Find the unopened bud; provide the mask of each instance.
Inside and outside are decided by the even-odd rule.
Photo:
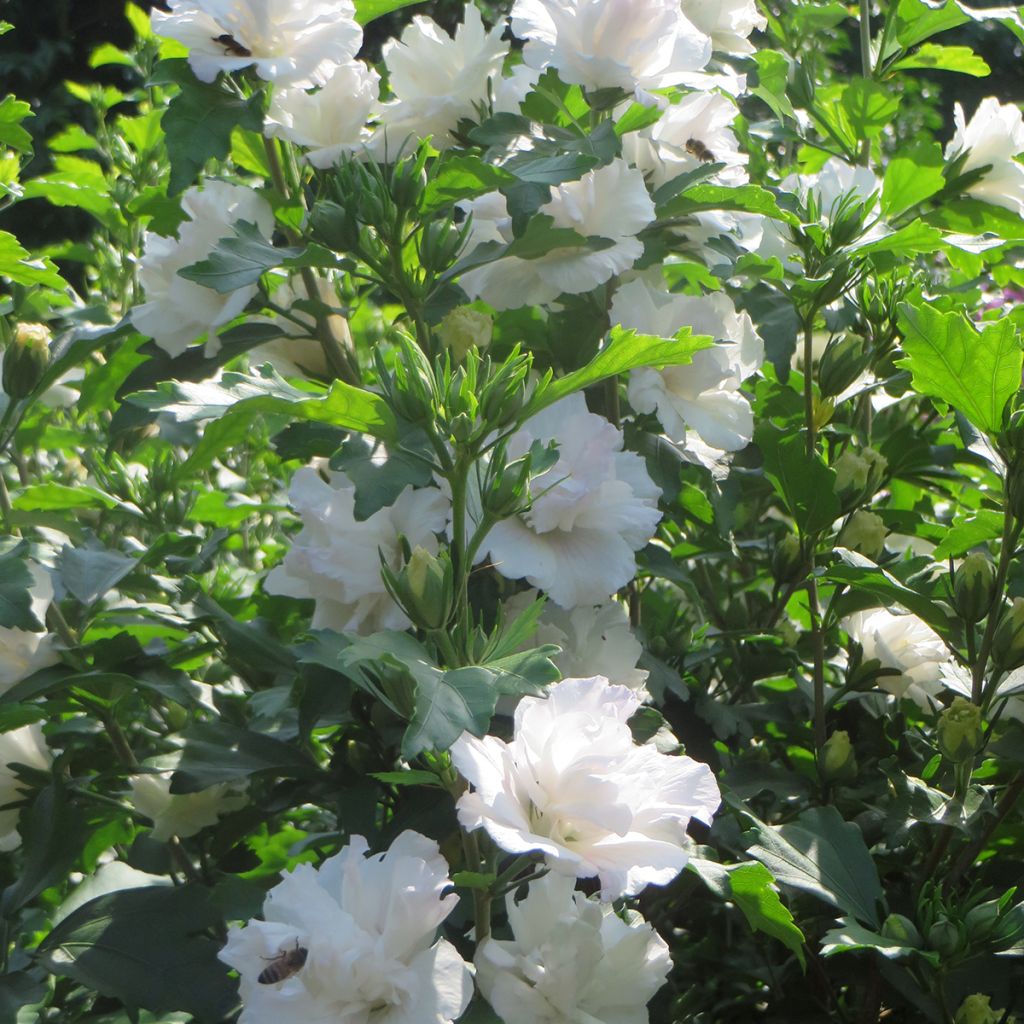
[[[888,467],[886,458],[872,449],[866,448],[858,452],[851,448],[846,448],[832,466],[836,473],[836,493],[849,505],[862,498],[869,498],[875,494],[880,486]]]
[[[465,412],[459,412],[452,420],[449,426],[450,433],[455,442],[465,444],[472,437],[474,430],[474,419]]]
[[[782,584],[790,583],[798,577],[806,566],[799,539],[791,534],[787,534],[775,547],[772,557],[772,567],[773,575],[777,583]]]
[[[1000,914],[999,901],[993,900],[975,906],[966,913],[963,918],[969,939],[974,942],[986,939],[992,932],[999,920]]]
[[[49,347],[50,331],[45,325],[37,323],[22,323],[17,326],[13,337],[3,353],[2,387],[5,393],[14,400],[21,400],[31,395],[42,378],[50,359]]]
[[[1000,1024],[1003,1014],[999,1011],[993,1010],[990,1005],[990,997],[982,994],[973,994],[966,997],[958,1009],[954,1019],[954,1024]]]
[[[422,628],[430,630],[442,628],[448,622],[453,602],[452,567],[447,551],[443,551],[436,557],[421,546],[417,546],[412,552],[404,568],[389,580],[395,597],[413,622]]]
[[[840,546],[856,551],[872,559],[877,559],[884,549],[884,543],[887,532],[884,522],[877,514],[864,510],[859,510],[852,515],[843,528],[838,539]]]
[[[996,630],[993,640],[993,654],[996,664],[1005,672],[1024,664],[1024,598],[1014,598],[1012,605],[1003,615]]]
[[[461,362],[472,346],[482,351],[487,347],[491,340],[493,325],[491,317],[484,313],[464,306],[460,306],[450,311],[443,319],[436,329],[436,333],[446,348],[450,350],[455,361]]]
[[[881,932],[885,937],[890,938],[903,945],[919,948],[922,944],[922,937],[914,922],[904,915],[893,913],[888,916],[883,924]]]
[[[975,552],[965,558],[954,575],[953,591],[954,605],[957,612],[964,621],[971,624],[976,623],[985,617],[992,605],[996,591],[995,570],[989,557],[981,552]]]
[[[961,944],[961,938],[960,931],[956,925],[945,916],[941,914],[927,931],[927,941],[930,948],[938,952],[944,957],[951,957],[957,952]]]
[[[982,733],[981,708],[962,697],[957,695],[950,707],[945,709],[940,715],[937,730],[937,738],[939,749],[945,757],[956,763],[971,760],[981,747]]]
[[[864,340],[855,335],[848,335],[835,341],[828,346],[819,363],[819,387],[822,395],[830,397],[837,396],[847,389],[864,372],[869,360],[869,353],[866,354]]]
[[[847,731],[837,730],[827,739],[819,754],[822,774],[825,780],[833,782],[847,782],[856,778],[858,765]]]

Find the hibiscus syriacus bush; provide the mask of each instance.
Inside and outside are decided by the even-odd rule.
[[[1024,536],[1024,140],[1020,10],[921,0],[773,4],[754,0],[187,0],[128,4],[54,91],[17,70],[44,66],[27,0],[13,0],[0,62],[19,92],[0,101],[0,767],[0,1024],[498,1024],[1003,1023],[1023,1018]]]

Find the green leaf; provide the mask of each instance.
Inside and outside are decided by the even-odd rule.
[[[0,976],[0,1024],[37,1024],[41,1017],[41,1009],[49,994],[49,985],[40,972],[34,970],[9,973]]]
[[[87,211],[113,231],[124,227],[124,219],[110,194],[110,185],[100,164],[94,161],[71,155],[63,154],[54,158],[54,171],[24,183],[24,199],[43,198],[53,205],[61,207],[74,207]]]
[[[561,650],[556,645],[548,644],[488,661],[483,665],[494,674],[493,686],[501,693],[514,695],[542,693],[547,685],[561,679],[561,674],[551,658]]]
[[[845,952],[870,949],[889,959],[898,959],[909,956],[918,955],[926,959],[935,967],[939,966],[940,955],[936,952],[921,950],[913,946],[901,944],[890,938],[862,926],[852,919],[842,918],[839,922],[840,927],[830,930],[823,936],[821,954],[826,957]]]
[[[835,552],[842,562],[831,567],[825,572],[825,578],[833,582],[845,584],[854,590],[867,593],[887,604],[895,603],[903,606],[940,632],[949,631],[950,621],[946,612],[937,604],[906,586],[888,572],[858,553],[839,548]]]
[[[424,0],[356,0],[355,5],[356,12],[355,16],[360,25],[364,25],[387,14],[426,1]]]
[[[881,197],[881,206],[884,216],[891,218],[922,202],[940,190],[945,184],[943,169],[945,164],[941,147],[938,143],[927,142],[899,151],[890,161],[885,172]]]
[[[446,750],[466,731],[481,737],[486,733],[494,712],[498,691],[493,673],[477,665],[444,672],[422,674],[417,677],[414,712],[402,741],[402,755],[409,759],[425,749]]]
[[[233,224],[235,236],[220,239],[205,259],[178,270],[178,275],[222,294],[232,292],[256,282],[267,271],[279,266],[287,259],[299,257],[301,248],[277,248],[262,235],[257,225],[243,220]]]
[[[777,939],[796,955],[802,967],[805,963],[803,948],[805,940],[803,933],[795,924],[792,914],[782,903],[774,887],[775,880],[770,872],[762,863],[739,864],[729,870],[730,897],[744,914],[752,929],[763,932]]]
[[[957,522],[945,532],[933,555],[936,562],[944,562],[949,558],[958,558],[978,545],[1001,536],[1004,523],[1004,512],[988,509],[983,509]]]
[[[22,540],[0,554],[0,627],[27,630],[35,632],[45,629],[45,625],[37,619],[32,610],[32,598],[31,594],[34,584],[33,577],[26,560],[28,552],[27,544]]]
[[[895,27],[897,40],[907,49],[936,34],[961,25],[970,20],[953,0],[942,3],[936,3],[929,0],[899,0],[896,10]]]
[[[222,943],[201,934],[222,924],[211,891],[195,884],[177,887],[151,886],[113,892],[85,903],[57,925],[41,943],[38,952],[45,967],[53,973],[70,978],[89,989],[120,1001],[129,1008],[142,1007],[160,1014],[181,1009],[208,1023],[224,1019],[237,1003],[235,983],[228,977],[228,968],[216,958]]]
[[[391,506],[407,486],[424,486],[432,483],[433,471],[425,436],[421,434],[408,436],[396,445],[370,444],[364,436],[353,435],[346,439],[331,459],[330,468],[343,471],[355,487],[354,515],[357,520],[365,520],[382,508]]]
[[[397,786],[422,785],[440,787],[441,783],[439,778],[435,773],[422,770],[407,770],[401,771],[371,773],[371,777],[385,784]]]
[[[238,128],[260,133],[263,127],[262,94],[258,92],[244,101],[215,84],[207,85],[194,78],[184,58],[161,61],[157,69],[159,82],[175,82],[182,90],[171,101],[162,119],[171,171],[168,187],[169,194],[175,195],[195,182],[209,160],[225,160],[230,153],[232,133]]]
[[[793,224],[800,223],[795,215],[781,208],[773,194],[757,185],[744,185],[733,187],[709,184],[700,184],[689,189],[658,210],[659,219],[668,219],[708,210],[742,211],[759,214]]]
[[[758,84],[751,90],[752,94],[762,99],[772,110],[781,121],[787,118],[795,120],[796,114],[787,95],[789,74],[791,65],[790,59],[783,53],[772,50],[762,50],[753,55],[758,71]]]
[[[21,126],[21,122],[30,117],[36,116],[32,113],[30,104],[11,95],[7,95],[0,102],[0,144],[4,145],[22,153],[30,153],[32,149],[32,135]]]
[[[83,604],[89,605],[99,599],[133,570],[138,563],[138,559],[98,547],[84,547],[76,548],[66,545],[62,551],[58,563],[61,579],[68,591]]]
[[[193,793],[223,782],[237,782],[257,774],[296,777],[311,776],[317,772],[316,765],[298,749],[280,740],[223,721],[195,724],[183,732],[185,743],[181,759],[171,781],[171,793]]]
[[[858,138],[874,138],[881,134],[890,124],[899,109],[899,101],[893,90],[871,80],[857,77],[853,79],[846,87],[842,94],[841,103],[849,124]]]
[[[428,182],[421,200],[421,211],[425,214],[439,210],[458,201],[473,198],[515,182],[516,176],[500,167],[487,163],[476,156],[466,155],[447,159]]]
[[[838,518],[841,510],[839,500],[835,493],[835,471],[826,466],[820,455],[807,453],[805,435],[799,434],[785,435],[766,424],[755,431],[755,442],[762,452],[765,473],[786,505],[802,533],[808,535],[825,530]]]
[[[903,302],[899,308],[899,325],[903,333],[902,345],[905,355],[896,365],[911,371],[913,387],[919,392],[940,399],[963,413],[974,426],[986,432],[1000,429],[1003,410],[1007,402],[1020,388],[1023,354],[1018,336],[1010,318],[985,324],[980,331],[959,311],[944,313],[926,304],[917,307]]]
[[[877,872],[860,830],[855,824],[845,822],[833,806],[809,808],[800,815],[796,822],[779,826],[768,826],[761,822],[744,834],[748,853],[766,866],[778,882],[810,893],[873,928],[880,927],[878,907],[883,895]]]
[[[207,467],[228,449],[246,440],[256,419],[267,414],[278,414],[289,420],[308,420],[328,423],[345,429],[369,434],[386,440],[395,437],[397,429],[393,415],[384,400],[371,392],[335,380],[327,394],[314,394],[294,388],[272,371],[269,375],[257,377],[225,372],[220,383],[171,381],[161,384],[156,391],[140,392],[127,396],[126,401],[144,408],[171,413],[180,421],[214,420],[206,426],[202,438],[179,469],[183,477]]]
[[[915,220],[896,231],[884,233],[879,237],[852,246],[849,251],[860,256],[871,255],[888,255],[900,259],[922,253],[931,253],[941,248],[943,241],[942,231],[920,220]]]
[[[714,346],[714,340],[709,336],[691,335],[689,327],[682,327],[672,340],[638,333],[634,330],[616,326],[611,330],[607,344],[590,362],[580,369],[555,380],[549,375],[539,383],[520,417],[521,422],[562,398],[600,381],[639,367],[663,368],[667,366],[689,364],[695,352]]]
[[[52,482],[29,485],[12,496],[12,508],[23,511],[51,511],[75,509],[112,509],[124,505],[120,500],[96,488],[85,485],[73,486]]]
[[[14,283],[29,286],[38,284],[58,290],[67,289],[67,284],[60,275],[52,261],[47,258],[35,259],[31,258],[28,250],[21,246],[16,237],[8,232],[0,230],[0,277],[5,277]]]
[[[85,824],[81,811],[69,801],[66,790],[56,781],[33,794],[29,807],[22,812],[22,825],[24,837],[22,867],[16,881],[3,892],[2,908],[5,916],[11,915],[32,900],[45,889],[64,881],[77,863],[87,836]]]
[[[914,52],[891,65],[890,70],[899,71],[923,68],[956,72],[976,77],[986,77],[992,72],[986,61],[967,46],[947,46],[931,43],[925,43]]]

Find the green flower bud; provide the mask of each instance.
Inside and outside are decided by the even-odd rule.
[[[472,347],[482,351],[490,344],[493,328],[491,316],[464,306],[460,306],[450,311],[436,328],[435,332],[445,346],[450,350],[455,361],[461,362]]]
[[[996,630],[993,640],[993,656],[998,666],[1005,672],[1024,664],[1024,598],[1019,597],[1014,599],[1011,607],[1003,615]]]
[[[858,769],[856,758],[847,731],[837,730],[827,739],[819,754],[822,775],[827,781],[836,782],[850,781],[856,778]]]
[[[981,747],[982,731],[981,709],[963,697],[957,696],[950,707],[944,710],[940,715],[937,730],[937,739],[939,748],[943,755],[955,763],[971,760]]]
[[[836,475],[836,490],[838,494],[861,493],[866,487],[870,470],[870,464],[857,452],[851,448],[846,448],[833,464]]]
[[[864,340],[855,335],[848,335],[838,339],[828,346],[819,363],[819,387],[822,395],[829,397],[837,396],[847,389],[865,370],[870,359],[870,353],[865,351]]]
[[[453,573],[450,558],[446,550],[435,556],[418,545],[412,552],[404,568],[397,574],[387,574],[385,578],[395,598],[415,625],[430,630],[442,628],[448,621],[454,601]]]
[[[772,557],[772,570],[774,578],[778,584],[790,583],[800,575],[805,566],[805,560],[803,556],[799,539],[791,534],[787,534],[775,547]]]
[[[996,592],[995,570],[987,553],[976,552],[967,556],[956,571],[953,584],[953,601],[957,612],[966,623],[976,623],[985,617],[992,605]]]
[[[449,426],[451,437],[458,443],[463,444],[470,440],[474,431],[474,419],[465,412],[459,412],[452,420]]]
[[[37,323],[20,323],[16,328],[14,336],[3,353],[2,385],[4,392],[14,400],[20,400],[29,397],[39,383],[49,363],[50,357],[49,349],[50,331],[45,325]]]
[[[881,934],[903,945],[920,948],[923,942],[922,936],[913,921],[901,914],[893,913],[888,916],[882,926]]]
[[[964,915],[964,921],[969,939],[973,942],[985,940],[992,932],[1000,918],[999,900],[991,900],[974,907]]]
[[[928,946],[946,958],[951,957],[958,951],[961,945],[961,935],[957,925],[941,914],[928,930],[927,935]]]
[[[887,532],[884,522],[877,514],[860,509],[852,515],[843,528],[838,539],[839,546],[856,551],[872,559],[877,559],[884,550],[884,542]]]
[[[1002,1012],[991,1009],[990,1002],[990,997],[982,994],[972,994],[965,998],[955,1015],[954,1024],[998,1024],[1002,1018]]]
[[[360,246],[360,229],[356,218],[350,210],[337,203],[326,200],[321,200],[315,204],[310,215],[310,222],[314,239],[336,252],[351,252],[358,251]]]

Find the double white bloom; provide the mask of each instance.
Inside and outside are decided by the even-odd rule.
[[[966,122],[964,111],[958,102],[954,108],[955,133],[946,150],[946,160],[951,159],[965,150],[970,150],[963,167],[963,173],[987,166],[991,167],[979,181],[969,187],[966,192],[985,202],[1009,209],[1024,217],[1024,166],[1013,158],[1024,152],[1024,118],[1019,108],[1012,104],[1000,104],[996,98],[989,97],[982,100],[970,121]]]
[[[229,323],[242,312],[259,289],[256,283],[225,293],[221,293],[180,276],[178,271],[207,258],[219,240],[235,235],[235,225],[241,221],[255,223],[264,236],[269,236],[273,227],[273,213],[268,203],[252,189],[211,179],[202,189],[191,187],[183,193],[182,208],[188,218],[179,226],[178,238],[160,236],[152,232],[145,233],[139,276],[147,301],[132,310],[131,317],[134,326],[172,356],[178,356],[201,335],[215,335],[217,329]]]
[[[585,238],[597,236],[613,243],[600,251],[567,247],[555,249],[536,259],[505,257],[463,274],[459,282],[470,297],[482,299],[499,310],[550,303],[560,295],[585,293],[629,269],[642,254],[644,247],[636,236],[655,219],[655,207],[647,191],[642,173],[616,158],[611,164],[586,173],[580,180],[553,187],[551,200],[540,208],[540,214],[552,217],[554,228],[570,228]],[[495,192],[459,206],[473,217],[468,249],[485,242],[512,243],[512,224],[503,195]]]
[[[749,401],[739,392],[742,382],[760,367],[764,359],[764,346],[748,314],[737,312],[731,300],[723,293],[693,296],[656,291],[639,278],[619,288],[610,310],[611,322],[646,333],[672,338],[682,326],[690,326],[694,335],[709,335],[716,339],[716,346],[696,352],[690,364],[659,369],[642,368],[629,373],[628,400],[638,412],[656,413],[668,437],[680,443],[687,441],[687,427],[695,430],[705,445],[724,451],[738,451],[750,442],[753,432],[753,415]]]
[[[516,708],[514,737],[511,744],[491,735],[478,739],[466,733],[451,748],[453,763],[474,788],[458,800],[459,821],[468,830],[484,827],[499,847],[510,853],[543,852],[552,870],[574,877],[598,877],[605,900],[638,893],[649,884],[667,884],[685,867],[688,857],[686,829],[692,817],[709,824],[721,800],[711,769],[685,756],[667,756],[650,745],[636,746],[627,722],[641,704],[636,691],[610,684],[605,677],[587,679],[567,679],[551,687],[546,698],[524,698]]]
[[[506,1024],[647,1024],[646,1004],[665,981],[672,964],[667,944],[634,910],[619,918],[611,907],[573,892],[574,880],[551,873],[530,885],[528,896],[517,904],[510,895],[506,902],[513,940],[488,939],[479,946],[475,959],[479,989]]]
[[[245,928],[232,927],[220,957],[241,975],[240,992],[244,1005],[239,1024],[280,1024],[293,1021],[308,1024],[444,1024],[461,1016],[473,994],[470,968],[447,940],[434,941],[437,929],[455,908],[459,898],[453,893],[442,895],[451,885],[447,865],[436,843],[414,831],[399,834],[386,853],[370,856],[365,838],[353,835],[349,845],[318,868],[301,863],[266,895],[263,921],[251,920]],[[291,976],[277,984],[259,983],[259,976],[275,958],[305,949],[305,960]]]
[[[430,135],[436,148],[444,148],[455,143],[451,133],[462,119],[477,120],[477,107],[486,106],[493,83],[501,81],[501,70],[508,48],[501,38],[505,26],[499,22],[489,33],[485,30],[479,10],[470,2],[466,7],[463,22],[451,38],[431,19],[421,16],[415,17],[400,39],[387,42],[383,49],[394,99],[381,107],[381,124],[375,146],[378,156],[382,157],[386,139],[389,160],[393,160],[408,137],[423,138]]]
[[[355,488],[343,473],[332,474],[329,483],[315,470],[307,467],[295,472],[289,493],[291,503],[304,522],[283,562],[268,574],[264,587],[270,593],[317,600],[312,627],[370,633],[385,629],[405,629],[409,621],[387,592],[381,576],[381,557],[396,570],[400,557],[400,537],[404,536],[412,548],[420,546],[436,554],[438,534],[446,525],[450,502],[438,488],[405,488],[391,506],[380,509],[364,520],[355,519]]]
[[[352,0],[167,0],[172,12],[152,11],[152,23],[155,33],[175,39],[189,47],[189,63],[197,79],[212,83],[220,72],[232,72],[252,65],[261,78],[282,85],[310,86],[325,83],[337,66],[353,60],[362,43],[362,29],[356,21]]]
[[[918,617],[911,614],[895,614],[882,608],[854,613],[840,623],[850,637],[862,646],[864,660],[876,659],[884,669],[896,670],[894,674],[879,676],[876,685],[898,698],[907,697],[927,710],[935,706],[932,697],[942,689],[942,681],[951,661],[949,651],[935,631]]]
[[[587,411],[583,396],[575,393],[531,418],[507,443],[510,460],[527,454],[534,442],[557,442],[559,453],[556,463],[531,481],[532,504],[527,512],[501,521],[492,528],[483,542],[481,555],[487,555],[499,573],[511,579],[524,578],[564,609],[600,603],[634,577],[636,569],[635,552],[647,543],[662,515],[657,506],[660,492],[639,455],[623,450],[623,433],[602,417]]]
[[[523,55],[526,63],[537,70],[555,66],[562,80],[592,90],[621,87],[646,102],[653,102],[646,91],[679,83],[690,73],[702,70],[711,58],[712,41],[685,16],[678,0],[516,0],[511,13],[511,27],[516,36],[527,40]]]

